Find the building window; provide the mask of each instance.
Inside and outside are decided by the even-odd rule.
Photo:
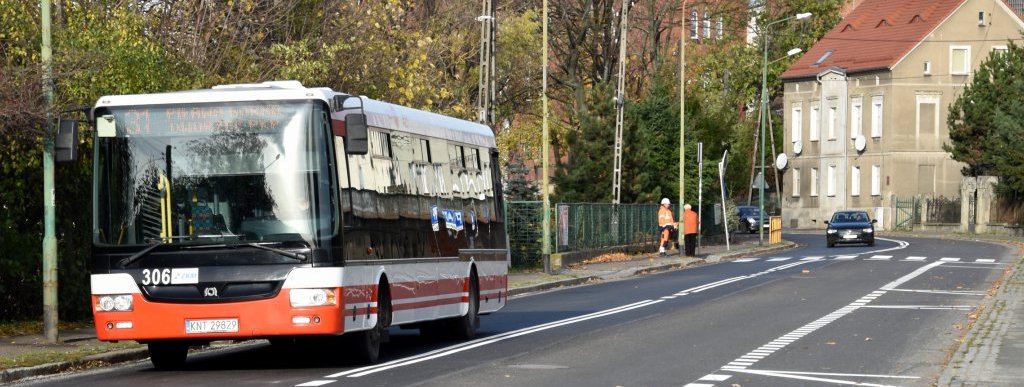
[[[827,195],[830,197],[834,197],[836,194],[836,166],[832,165],[828,167],[827,174]]]
[[[800,168],[794,168],[792,172],[792,197],[799,197],[800,195],[801,181]]]
[[[811,168],[811,175],[810,196],[814,197],[818,197],[818,168]]]
[[[873,96],[872,99],[871,126],[871,136],[874,138],[878,138],[882,136],[883,122],[883,96]]]
[[[970,46],[951,46],[950,51],[950,73],[953,75],[968,75],[970,70]]]
[[[796,104],[792,106],[791,134],[792,138],[791,139],[792,142],[800,141],[802,138],[802,106]]]
[[[926,61],[924,62],[923,73],[925,75],[931,75],[931,63],[930,61]]]
[[[699,40],[699,33],[700,25],[699,16],[697,12],[693,11],[690,18],[690,35],[692,40]]]
[[[828,140],[835,140],[836,136],[837,107],[833,106],[829,108],[827,125],[828,127]]]
[[[880,166],[876,165],[872,165],[871,186],[871,192],[872,196],[881,196],[881,173]]]
[[[863,111],[861,98],[854,98],[852,103],[851,110],[851,138],[855,138],[863,133],[862,126]]]
[[[810,121],[810,126],[809,141],[818,141],[820,133],[819,134],[820,111],[819,107],[815,106],[811,108]]]
[[[717,20],[716,33],[716,39],[718,40],[722,40],[724,35],[724,21],[722,16],[719,16]]]
[[[703,15],[703,22],[704,32],[703,37],[708,40],[711,36],[711,24],[712,26],[711,20],[709,17],[709,15],[706,11]]]
[[[1004,45],[1000,45],[1002,46],[993,46],[992,48],[992,52],[995,53],[999,53],[1004,54],[1008,52],[1008,46]]]
[[[860,170],[859,166],[854,166],[851,170],[851,196],[856,197],[860,195]]]

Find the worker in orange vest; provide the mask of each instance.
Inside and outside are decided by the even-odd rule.
[[[684,243],[686,256],[696,256],[696,242],[699,225],[699,218],[697,213],[690,208],[692,208],[690,204],[684,204],[683,220],[684,226],[683,230],[684,234]]]
[[[661,206],[659,207],[658,216],[659,228],[661,235],[659,246],[659,255],[666,255],[666,246],[669,241],[671,232],[676,226],[673,213],[670,207],[670,200],[664,197],[661,201]]]

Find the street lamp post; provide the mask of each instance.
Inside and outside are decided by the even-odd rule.
[[[799,20],[811,17],[813,13],[807,12],[798,14],[768,23],[762,31],[763,37],[763,68],[762,79],[760,136],[760,169],[761,181],[759,184],[759,220],[758,224],[759,234],[759,245],[763,245],[764,241],[763,223],[765,214],[764,205],[765,153],[765,139],[767,116],[767,97],[768,42],[770,26],[793,19]]]

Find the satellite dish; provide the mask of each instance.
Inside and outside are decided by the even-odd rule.
[[[855,148],[858,152],[862,152],[865,150],[866,146],[866,140],[864,136],[862,135],[857,135],[857,136],[854,141],[855,143]]]
[[[802,142],[798,140],[794,142],[793,145],[794,154],[799,155],[802,151]]]
[[[788,156],[784,153],[780,153],[777,157],[775,163],[775,167],[779,170],[783,170],[787,167],[788,163]]]

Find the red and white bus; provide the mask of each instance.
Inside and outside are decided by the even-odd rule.
[[[189,346],[227,339],[270,339],[272,343],[297,339],[341,336],[348,339],[347,349],[368,362],[375,362],[390,325],[473,338],[481,315],[497,311],[507,303],[508,252],[495,138],[488,126],[321,88],[307,88],[295,81],[219,86],[204,90],[101,97],[91,111],[94,134],[93,245],[91,287],[96,332],[101,341],[135,340],[147,344],[156,368],[184,367]]]

